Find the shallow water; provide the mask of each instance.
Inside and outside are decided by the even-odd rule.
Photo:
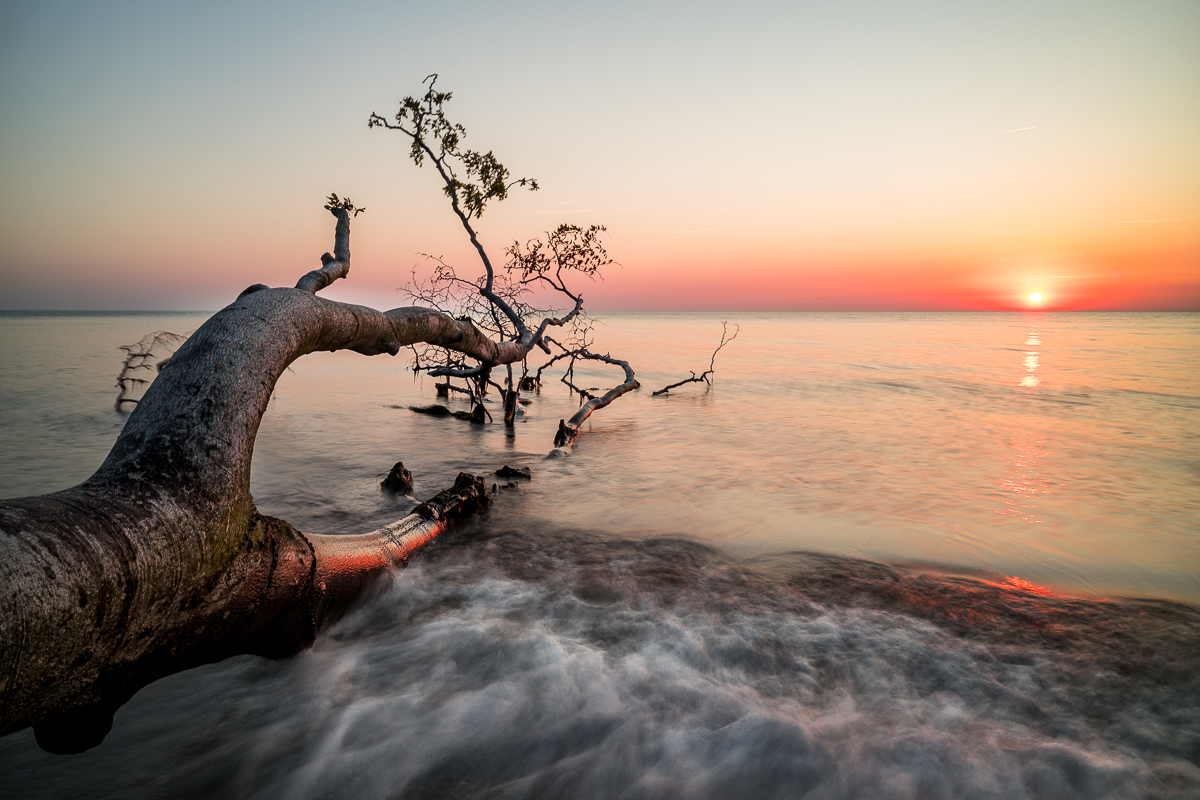
[[[489,472],[504,463],[534,468],[534,481],[503,495],[487,517],[436,543],[382,593],[299,656],[274,663],[247,656],[171,677],[146,688],[119,712],[107,742],[81,757],[52,757],[38,751],[28,730],[0,739],[0,771],[21,796],[502,797],[1189,797],[1200,791],[1200,620],[1199,597],[1200,314],[604,315],[598,344],[633,363],[644,388],[596,414],[569,460],[543,463],[558,421],[574,408],[564,389],[548,384],[513,431],[418,416],[389,406],[432,402],[432,383],[404,372],[402,360],[322,353],[301,360],[282,379],[259,436],[252,489],[261,509],[313,532],[360,532],[397,518],[412,502],[379,493],[378,475],[400,459],[416,473],[418,497],[448,485],[458,471]],[[0,364],[0,478],[5,496],[49,491],[82,480],[97,466],[125,418],[112,409],[118,346],[155,329],[189,330],[203,317],[8,317],[0,317],[6,356]],[[725,317],[743,330],[719,356],[714,389],[691,386],[654,399],[648,391],[706,367]],[[612,373],[582,373],[582,385],[608,387]]]

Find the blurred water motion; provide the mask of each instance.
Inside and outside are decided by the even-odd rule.
[[[252,487],[260,509],[316,533],[372,530],[406,512],[413,502],[379,492],[379,475],[400,459],[414,471],[418,498],[449,485],[460,470],[488,473],[502,464],[532,467],[534,480],[502,498],[487,517],[435,544],[379,596],[297,657],[275,663],[247,656],[177,675],[150,686],[119,712],[108,742],[85,755],[61,759],[37,751],[27,730],[0,740],[5,787],[22,797],[796,797],[1193,797],[1200,788],[1200,613],[1170,600],[1199,601],[1200,314],[759,314],[602,315],[597,348],[630,359],[644,388],[594,416],[569,460],[544,463],[556,425],[576,407],[564,389],[548,382],[514,430],[422,417],[392,406],[433,402],[433,381],[413,377],[400,359],[315,353],[285,373],[260,431]],[[113,411],[117,348],[152,330],[192,330],[199,318],[0,317],[7,352],[0,364],[0,475],[6,496],[47,491],[81,481],[99,464],[126,417]],[[715,387],[689,386],[655,399],[649,392],[707,366],[723,318],[740,323],[742,335],[718,358]],[[617,375],[580,366],[578,385],[607,387]]]
[[[1200,497],[1196,454],[1200,446],[1200,314],[1030,313],[1004,314],[603,314],[596,347],[630,359],[644,388],[597,414],[580,440],[579,456],[552,467],[541,465],[558,423],[576,404],[553,379],[534,397],[512,435],[500,425],[477,427],[427,419],[390,406],[433,402],[433,381],[414,377],[401,358],[318,353],[300,360],[282,377],[257,441],[252,489],[260,508],[314,532],[355,532],[389,522],[397,507],[378,494],[375,476],[401,459],[415,471],[418,497],[449,485],[460,470],[489,471],[508,461],[539,472],[516,513],[531,524],[545,520],[596,527],[624,536],[687,535],[747,555],[797,549],[991,571],[1078,593],[1140,595],[1200,601]],[[99,464],[126,417],[111,410],[119,345],[138,340],[148,330],[194,330],[202,318],[178,317],[0,317],[7,352],[0,364],[0,476],[6,496],[43,492],[81,481]],[[713,390],[696,383],[653,398],[649,392],[706,366],[725,317],[741,325],[742,335],[719,356]],[[578,385],[609,387],[620,372],[581,363]],[[1037,340],[1037,364],[1030,367],[1028,342]]]

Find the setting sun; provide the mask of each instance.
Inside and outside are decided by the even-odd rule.
[[[1036,292],[1029,295],[1029,301],[1034,304],[1039,303],[1043,300],[1042,295]]]

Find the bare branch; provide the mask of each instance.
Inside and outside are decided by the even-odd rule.
[[[428,374],[433,377],[447,377],[464,379],[477,377],[487,372],[491,367],[487,364],[482,362],[473,367],[454,368],[450,367],[436,367],[428,370]]]
[[[595,410],[606,407],[619,397],[639,387],[634,372],[627,361],[616,359],[610,356],[593,354],[585,351],[575,354],[575,358],[595,360],[622,367],[625,374],[625,381],[599,397],[593,397],[583,404],[579,410],[568,420],[561,420],[554,441],[555,448],[548,454],[547,458],[564,458],[570,451],[578,434],[579,428]]]
[[[710,360],[710,368],[698,376],[692,370],[691,377],[680,381],[653,392],[651,396],[658,396],[668,393],[670,389],[676,388],[692,382],[703,382],[711,386],[710,376],[715,372],[715,358],[722,348],[735,339],[740,331],[740,327],[735,322],[735,333],[727,339],[727,322],[722,321],[723,331],[720,343],[714,351]]]
[[[480,217],[488,202],[506,200],[509,189],[519,186],[535,191],[539,188],[536,179],[524,178],[509,180],[509,172],[490,151],[486,154],[459,148],[460,142],[467,135],[463,126],[449,122],[446,118],[443,106],[451,99],[451,93],[436,91],[437,74],[426,77],[427,89],[423,98],[405,97],[393,123],[373,112],[368,119],[368,127],[381,127],[402,132],[411,139],[410,157],[419,168],[427,158],[442,178],[444,191],[485,268],[486,277],[479,291],[499,309],[515,327],[527,349],[535,344],[521,317],[493,289],[495,271],[471,223],[472,218]],[[455,164],[465,173],[466,180],[459,179]]]
[[[117,379],[117,387],[120,391],[116,401],[116,409],[121,412],[126,404],[135,405],[140,401],[140,393],[153,381],[154,377],[169,361],[174,352],[187,338],[187,334],[180,334],[164,331],[156,331],[145,336],[135,344],[119,346],[126,355]]]
[[[573,362],[580,354],[577,352],[572,354],[572,367],[560,377],[560,382],[567,386],[572,392],[580,396],[580,404],[595,397],[589,391],[577,386],[573,382]]]

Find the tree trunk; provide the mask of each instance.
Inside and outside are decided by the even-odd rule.
[[[518,391],[510,388],[505,390],[503,398],[504,422],[507,427],[511,428],[515,426],[515,420],[519,395]]]
[[[80,485],[48,495],[0,501],[0,735],[32,725],[40,745],[53,752],[78,752],[98,744],[111,726],[112,713],[144,685],[166,675],[243,652],[278,657],[308,646],[322,627],[342,613],[372,578],[405,561],[414,548],[438,533],[454,516],[473,512],[487,503],[484,481],[463,475],[455,486],[386,529],[355,536],[324,536],[301,533],[285,521],[259,514],[248,489],[255,436],[278,377],[293,360],[313,351],[349,349],[366,355],[393,354],[408,344],[427,341],[494,364],[525,355],[488,340],[472,326],[425,308],[403,308],[385,312],[323,300],[313,294],[348,271],[348,219],[335,208],[339,220],[337,257],[326,255],[324,268],[305,275],[294,290],[253,286],[203,325],[162,368],[98,471]]]

